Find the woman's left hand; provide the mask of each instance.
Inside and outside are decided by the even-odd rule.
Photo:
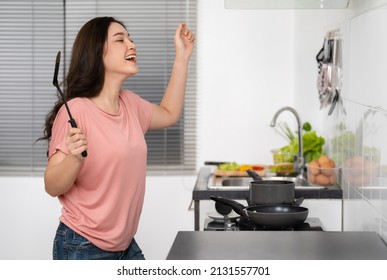
[[[176,31],[174,41],[175,42],[176,54],[178,56],[182,55],[183,57],[188,58],[191,56],[193,50],[195,38],[194,34],[187,28],[185,23],[180,23]]]

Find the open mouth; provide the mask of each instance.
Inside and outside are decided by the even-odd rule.
[[[128,55],[130,56],[126,56],[125,59],[128,61],[136,61],[136,56],[134,55]]]

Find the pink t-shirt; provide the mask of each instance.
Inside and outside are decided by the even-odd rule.
[[[152,105],[129,90],[121,90],[119,100],[120,108],[118,114],[110,114],[100,109],[90,100],[86,98],[75,98],[68,102],[71,113],[77,124],[84,132],[88,141],[88,154],[74,184],[68,192],[58,197],[63,207],[60,220],[75,231],[86,238],[99,248],[109,251],[120,251],[126,249],[136,233],[143,204],[145,188],[147,148],[144,136],[149,127],[152,115]],[[68,122],[69,117],[63,105],[56,117],[53,127],[49,150],[50,157],[59,150],[66,154],[70,153],[65,143],[65,136],[70,126]]]

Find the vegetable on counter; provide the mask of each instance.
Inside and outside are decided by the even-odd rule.
[[[265,176],[266,172],[265,168],[266,166],[265,165],[255,164],[239,164],[235,162],[226,162],[228,163],[223,163],[218,165],[216,170],[215,173],[216,176],[243,176],[247,177],[249,176],[247,172],[246,171],[250,169],[254,170],[255,171],[261,176]]]
[[[302,136],[303,148],[303,155],[305,162],[309,162],[313,160],[317,160],[323,153],[322,148],[325,143],[325,139],[322,137],[317,135],[316,131],[312,131],[312,127],[310,123],[307,122],[303,124],[303,130],[305,131]],[[298,140],[294,133],[290,129],[287,123],[282,122],[278,126],[281,131],[276,131],[290,142],[288,145],[281,148],[279,150],[285,153],[298,154]]]
[[[366,159],[372,159],[373,162],[380,162],[381,154],[380,150],[373,146],[361,145],[356,145],[356,135],[354,131],[344,130],[340,135],[336,136],[330,140],[332,153],[332,158],[338,162],[339,160],[344,159],[349,159],[355,157],[361,153]]]
[[[235,162],[228,162],[230,163],[226,163],[218,165],[218,170],[229,171],[235,171],[239,170],[239,165]]]
[[[294,170],[294,164],[289,162],[290,163],[282,162],[284,163],[279,163],[272,165],[269,166],[269,171],[273,173],[276,173],[279,177],[280,175],[287,176],[292,176],[295,171]]]
[[[217,169],[219,170],[226,171],[246,171],[250,169],[255,170],[264,170],[264,166],[262,165],[258,165],[242,164],[238,164],[235,162],[228,162],[230,163],[226,163],[218,165]]]

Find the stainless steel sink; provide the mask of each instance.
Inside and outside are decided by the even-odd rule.
[[[209,180],[208,189],[217,190],[249,190],[249,184],[254,180],[249,177],[229,177],[227,178],[214,178],[213,180]],[[296,182],[296,177],[283,177],[271,176],[269,177],[262,177],[263,180],[283,180]],[[313,185],[309,185],[305,186],[301,186],[295,185],[296,189],[324,189],[324,186]]]
[[[249,183],[253,181],[253,179],[248,177],[236,177],[232,178],[227,178],[222,180],[221,183],[222,186],[249,186]],[[295,182],[296,178],[292,177],[278,177],[272,176],[274,177],[262,177],[263,180],[276,180],[281,181],[285,180],[287,181],[291,181]]]

